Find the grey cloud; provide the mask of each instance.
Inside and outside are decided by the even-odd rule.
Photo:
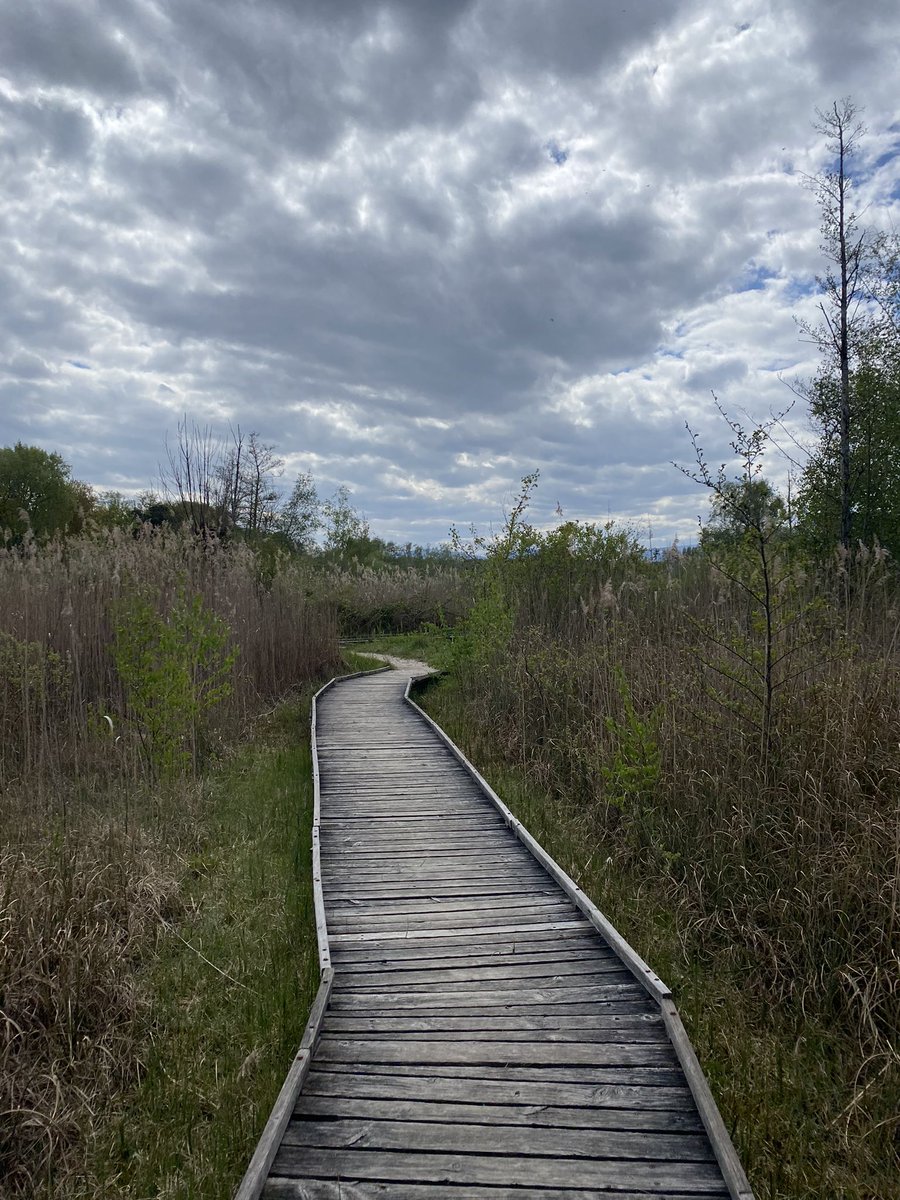
[[[479,6],[480,32],[487,44],[504,46],[531,69],[554,71],[561,75],[578,77],[588,75],[621,53],[623,49],[652,34],[655,29],[674,18],[679,7],[666,0],[643,0],[639,6],[622,4],[599,4],[594,0],[569,0],[562,6],[554,0],[544,0],[524,5],[515,0],[492,0]]]
[[[83,109],[63,100],[47,98],[14,101],[0,95],[0,113],[3,119],[5,135],[3,141],[5,153],[13,158],[20,170],[27,158],[37,158],[46,152],[55,160],[73,162],[83,160],[89,154],[93,140],[93,125]]]
[[[36,355],[20,349],[5,362],[0,358],[0,372],[6,373],[14,379],[23,380],[33,380],[50,378],[51,373],[43,359]]]
[[[897,9],[892,0],[866,0],[865,4],[831,4],[826,12],[817,0],[797,0],[796,11],[803,24],[809,47],[809,56],[825,94],[820,103],[826,104],[844,94],[847,89],[841,82],[850,73],[862,70],[866,75],[874,59],[886,50],[894,60],[895,71],[900,64],[900,51],[896,36]],[[870,85],[875,81],[864,77],[859,81]]]
[[[690,389],[706,392],[712,391],[719,392],[727,385],[733,382],[744,380],[748,374],[747,364],[743,359],[732,358],[719,361],[713,366],[704,368],[700,367],[686,371],[685,386]]]
[[[173,223],[185,225],[192,223],[200,230],[207,232],[211,224],[220,221],[241,201],[246,186],[239,171],[220,159],[209,154],[188,151],[168,152],[153,150],[141,153],[139,146],[115,146],[105,164],[113,179],[129,188],[134,205],[142,205],[155,215]]]
[[[117,39],[102,5],[90,0],[43,0],[38,4],[11,4],[6,6],[0,26],[0,61],[20,77],[52,86],[83,87],[91,93],[108,96],[134,94],[141,86],[140,76],[126,43]]]

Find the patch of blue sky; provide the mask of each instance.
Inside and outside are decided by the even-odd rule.
[[[564,148],[554,139],[550,139],[544,146],[551,160],[558,166],[564,165],[569,156],[569,152]]]
[[[878,156],[871,164],[871,170],[874,172],[879,170],[883,167],[897,159],[900,148],[900,144],[897,144]]]
[[[765,290],[766,285],[770,280],[778,278],[778,272],[765,267],[750,264],[746,269],[737,290],[741,292]]]
[[[81,370],[92,370],[92,368],[87,364],[78,360],[70,360],[65,361],[70,365]]]
[[[798,301],[820,292],[820,286],[814,278],[793,276],[787,280],[783,296],[786,301]]]

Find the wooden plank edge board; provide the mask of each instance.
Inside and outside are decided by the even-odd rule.
[[[314,795],[312,835],[313,893],[318,951],[321,974],[319,987],[308,1018],[298,1051],[291,1065],[244,1176],[234,1195],[234,1200],[258,1200],[309,1068],[333,988],[334,974],[331,962],[323,895],[320,846],[321,790],[317,746],[316,716],[318,699],[327,691],[341,682],[390,670],[389,665],[332,678],[312,697],[310,737]]]
[[[754,1200],[752,1190],[679,1015],[669,988],[627,942],[573,880],[538,843],[449,736],[411,697],[412,686],[417,681],[411,677],[404,692],[404,699],[426,722],[469,774],[486,797],[498,810],[508,827],[571,899],[659,1006],[670,1039],[709,1138],[717,1161],[732,1200]]]
[[[409,681],[403,697],[431,727],[474,780],[481,791],[499,811],[507,826],[559,885],[622,960],[646,990],[658,1000],[671,997],[671,991],[624,939],[574,881],[535,840],[463,753],[433,719],[412,700],[410,693],[413,681]]]
[[[321,785],[317,741],[317,703],[320,697],[339,683],[369,675],[379,674],[390,670],[389,665],[366,671],[355,672],[342,676],[334,677],[314,694],[311,704],[310,738],[314,796],[312,831],[312,865],[314,909],[320,970],[331,967],[331,962],[322,883],[321,848]]]
[[[304,1081],[308,1073],[332,990],[334,971],[327,966],[322,972],[321,980],[299,1047],[258,1142],[245,1174],[234,1195],[234,1200],[259,1200],[272,1164],[278,1151]]]
[[[667,1031],[693,1096],[727,1186],[735,1200],[754,1200],[751,1188],[679,1014],[675,1002],[670,999],[661,1002],[660,1008]]]

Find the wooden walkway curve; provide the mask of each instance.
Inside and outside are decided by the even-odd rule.
[[[747,1200],[753,1196],[666,988],[516,820],[446,736],[408,698],[411,669],[333,680],[314,703],[313,728],[317,802],[313,846],[322,984],[300,1049],[235,1200],[363,1200],[390,1196],[421,1200],[579,1200],[602,1195],[624,1200]]]

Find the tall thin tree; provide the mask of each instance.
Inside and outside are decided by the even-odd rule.
[[[834,102],[829,110],[817,110],[816,131],[827,137],[831,163],[827,169],[808,181],[817,198],[821,213],[822,251],[829,263],[825,273],[817,279],[824,294],[819,306],[824,322],[816,327],[801,321],[801,326],[815,341],[837,369],[837,411],[835,415],[839,444],[840,486],[840,543],[849,550],[853,531],[853,485],[851,455],[854,417],[851,376],[856,334],[864,314],[863,306],[867,297],[864,279],[864,267],[870,240],[850,202],[851,180],[847,166],[866,128],[858,121],[859,110],[849,97]]]

